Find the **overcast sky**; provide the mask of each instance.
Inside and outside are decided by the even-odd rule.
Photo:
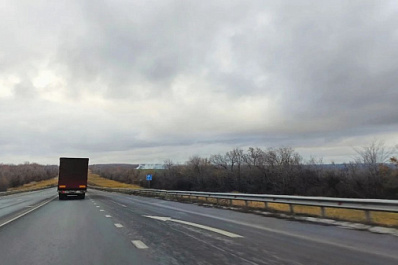
[[[193,155],[207,156],[225,152],[235,148],[292,146],[307,159],[312,156],[323,158],[324,162],[349,162],[354,154],[353,147],[366,145],[376,138],[385,141],[387,146],[394,146],[398,141],[398,1],[319,1],[231,1],[128,1],[68,0],[62,1],[0,0],[0,163],[22,163],[26,161],[57,165],[59,156],[89,157],[92,163],[161,163],[166,159],[183,162]]]

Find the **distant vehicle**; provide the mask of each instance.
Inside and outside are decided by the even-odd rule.
[[[58,187],[59,200],[65,199],[69,196],[77,197],[84,200],[87,188],[87,184],[88,168],[89,158],[69,158],[61,157],[60,160],[59,172]]]

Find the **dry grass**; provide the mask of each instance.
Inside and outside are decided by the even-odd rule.
[[[264,202],[252,201],[248,201],[248,207],[253,208],[265,208],[265,204]]]
[[[18,187],[10,188],[6,191],[25,191],[37,189],[47,188],[55,186],[58,184],[58,177],[56,177],[54,178],[37,182],[31,182]]]
[[[232,205],[234,206],[238,206],[245,207],[246,205],[245,201],[241,200],[232,200]]]
[[[94,186],[104,187],[113,188],[123,188],[138,189],[142,188],[140,186],[132,184],[128,184],[112,180],[107,179],[100,176],[96,174],[89,173],[88,176],[88,184]]]
[[[290,212],[290,208],[289,204],[281,203],[273,203],[269,202],[268,204],[268,208],[276,211],[289,212]]]
[[[107,179],[95,174],[89,173],[88,176],[88,184],[90,185],[102,187],[117,188],[125,188],[138,189],[142,187],[140,187],[136,185],[123,183],[116,181]],[[56,177],[51,179],[37,182],[33,182],[25,184],[25,185],[13,188],[10,188],[6,191],[26,191],[44,188],[57,186],[58,182],[58,177]]]
[[[325,217],[335,219],[358,222],[366,222],[366,219],[365,212],[361,210],[346,209],[338,208],[325,208]]]
[[[197,197],[197,199],[198,201],[207,202],[207,198],[205,197]]]
[[[321,216],[321,208],[316,206],[311,206],[299,205],[295,205],[293,206],[294,210],[294,213],[306,215],[317,216]]]
[[[208,198],[207,202],[209,203],[216,204],[217,203],[217,199],[215,198]]]
[[[398,227],[398,213],[382,212],[378,212],[374,211],[376,212],[371,212],[371,217],[373,222],[379,224],[389,226],[393,226]]]

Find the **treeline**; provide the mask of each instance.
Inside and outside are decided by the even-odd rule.
[[[224,154],[213,155],[207,158],[195,156],[190,158],[185,164],[175,164],[171,161],[165,161],[165,169],[150,172],[154,176],[150,188],[177,190],[183,190],[233,192],[314,196],[349,197],[358,198],[398,198],[398,164],[396,159],[387,155],[393,154],[387,151],[379,141],[357,151],[358,158],[354,161],[346,164],[333,165],[324,165],[321,160],[312,159],[305,162],[300,154],[290,147],[272,148],[265,149],[257,148],[250,148],[246,151],[236,148]],[[92,170],[104,177],[124,182],[136,184],[146,187],[145,175],[149,172],[133,169],[119,168],[115,171],[109,167],[109,170]]]
[[[0,191],[6,191],[8,188],[20,186],[34,181],[39,181],[48,179],[56,177],[58,174],[58,166],[54,165],[41,165],[34,163],[26,163],[24,164],[16,165],[4,164],[0,164]]]
[[[124,183],[133,184],[140,183],[139,178],[139,173],[141,173],[135,169],[138,167],[138,164],[97,164],[93,165],[90,165],[89,168],[90,169],[92,173],[97,174],[103,177],[113,180],[119,181]]]

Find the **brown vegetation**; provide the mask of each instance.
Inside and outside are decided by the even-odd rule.
[[[136,185],[123,183],[118,181],[112,180],[105,178],[102,177],[96,174],[89,172],[88,177],[88,184],[92,186],[102,187],[115,188],[123,188],[136,189],[140,188],[140,187]]]
[[[174,190],[184,190],[230,192],[234,191],[248,193],[299,195],[308,196],[320,196],[366,198],[398,198],[398,165],[395,158],[390,159],[396,166],[388,162],[388,156],[393,153],[386,149],[382,142],[375,141],[368,146],[356,150],[358,155],[355,161],[346,164],[334,165],[325,165],[314,159],[304,164],[302,157],[294,149],[287,147],[262,149],[258,148],[250,148],[246,151],[236,148],[223,155],[219,154],[204,158],[196,156],[192,157],[183,165],[175,164],[170,160],[165,161],[165,170],[144,171],[131,168],[101,168],[91,167],[93,172],[107,178],[146,187],[148,183],[145,179],[146,174],[151,173],[153,177],[151,188]]]
[[[18,187],[28,183],[51,179],[58,175],[58,166],[50,165],[41,165],[34,163],[23,163],[25,164],[16,165],[0,164],[0,191],[6,191],[10,188]]]
[[[39,181],[37,182],[35,181],[25,184],[24,185],[12,188],[9,188],[8,191],[24,191],[40,189],[48,188],[57,186],[58,182],[58,177],[55,177],[55,178]]]

